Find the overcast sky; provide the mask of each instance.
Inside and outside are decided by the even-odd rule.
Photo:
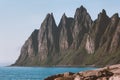
[[[98,13],[102,11],[102,9],[105,9],[108,15],[111,16],[115,13],[119,13],[120,15],[120,0],[0,0],[0,66],[4,66],[9,65],[15,62],[17,58],[18,58],[20,54],[20,50],[25,41],[30,35],[34,29],[39,29],[41,24],[45,17],[47,13],[49,13],[53,12],[57,24],[58,24],[63,13],[66,13],[67,16],[72,17],[73,17],[76,9],[82,5],[86,8],[88,12],[91,16],[93,20],[97,18]]]

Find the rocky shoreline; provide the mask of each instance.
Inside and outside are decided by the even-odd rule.
[[[61,74],[54,75],[46,78],[43,80],[120,80],[120,64],[116,64],[118,65],[113,65],[102,68],[101,68],[94,70],[85,71],[77,73],[68,72]]]

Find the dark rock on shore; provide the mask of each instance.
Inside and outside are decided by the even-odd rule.
[[[51,76],[43,80],[120,80],[120,64],[117,65],[107,66],[108,67],[101,68],[99,69],[86,71],[77,73],[73,73],[69,72],[61,74]]]

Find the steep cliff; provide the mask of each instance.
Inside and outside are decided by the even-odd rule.
[[[75,13],[74,20],[74,26],[72,34],[73,32],[72,36],[73,34],[73,39],[74,39],[72,44],[72,48],[74,49],[78,49],[81,45],[81,43],[83,39],[84,38],[86,33],[88,33],[89,30],[91,26],[92,22],[90,15],[88,14],[86,9],[82,6],[79,8],[78,7]]]
[[[73,32],[73,20],[75,19],[71,18],[66,18],[68,17],[64,14],[61,19],[60,23],[58,27],[59,31],[59,45],[60,51],[67,50],[71,45],[73,41],[72,30]]]
[[[39,61],[44,64],[44,60],[45,62],[48,58],[49,57],[51,56],[49,55],[54,55],[55,52],[58,51],[58,31],[54,18],[52,13],[50,14],[48,14],[45,19],[41,25],[38,35],[38,51]]]
[[[22,48],[21,47],[21,52],[20,56],[17,61],[12,65],[17,66],[65,66],[71,66],[90,65],[97,65],[102,66],[112,64],[120,63],[120,58],[119,60],[120,52],[120,19],[117,13],[115,14],[111,17],[109,17],[104,9],[98,14],[98,18],[95,20],[93,22],[89,14],[86,9],[82,6],[79,8],[77,8],[75,13],[74,18],[65,16],[65,12],[63,15],[58,26],[56,25],[53,14],[48,14],[42,23],[39,30],[35,30],[31,35],[26,41]]]
[[[36,63],[35,63],[38,52],[38,34],[39,30],[34,30],[30,37],[29,37],[27,41],[26,39],[26,41],[22,47],[21,49],[21,53],[17,61],[16,61],[15,65],[20,66],[27,66],[25,65],[29,66],[36,65]]]

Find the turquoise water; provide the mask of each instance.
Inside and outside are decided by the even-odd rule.
[[[91,67],[83,68],[62,68],[58,67],[60,68],[52,67],[0,67],[0,80],[44,80],[44,78],[45,78],[52,75],[60,73],[69,72],[78,72],[87,70],[96,69],[94,68],[89,68]]]

